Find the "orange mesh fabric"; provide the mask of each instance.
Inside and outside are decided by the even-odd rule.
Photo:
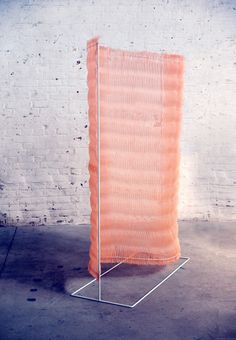
[[[180,247],[178,235],[177,210],[179,167],[179,142],[181,118],[184,60],[180,55],[143,52],[132,52],[112,49],[101,46],[99,50],[100,104],[100,227],[101,263],[123,262],[137,264],[162,265],[179,260],[180,254]],[[97,142],[97,40],[93,39],[88,42],[88,56],[87,62],[88,70],[89,136],[90,140],[89,149],[90,159],[89,163],[90,181],[91,222],[89,271],[94,277],[98,277],[97,218],[98,209],[97,196],[97,167],[98,163]]]

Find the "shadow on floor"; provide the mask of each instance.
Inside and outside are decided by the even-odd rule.
[[[5,280],[14,280],[22,284],[28,284],[32,286],[32,289],[42,288],[51,290],[63,294],[67,292],[65,288],[67,282],[75,278],[79,279],[92,278],[87,270],[89,259],[89,227],[75,227],[65,226],[65,228],[41,227],[39,227],[18,227],[3,271],[1,277]],[[113,278],[123,277],[128,278],[134,276],[147,277],[161,271],[166,266],[158,266],[132,265],[124,264],[112,272]],[[115,264],[104,264],[102,268],[103,272]],[[4,232],[5,228],[1,228],[0,232]]]

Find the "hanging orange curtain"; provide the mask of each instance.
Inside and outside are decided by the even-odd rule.
[[[98,42],[95,38],[88,41],[87,50],[89,122],[89,159],[91,217],[90,252],[89,271],[94,277],[98,278],[98,146],[97,142],[98,126],[98,109],[97,98],[99,90],[100,102],[100,227],[101,263],[121,262],[137,264],[162,265],[177,261],[180,256],[180,247],[178,235],[177,210],[179,169],[179,143],[181,119],[184,59],[181,55],[144,52],[133,52],[118,50],[100,46],[98,51]],[[97,88],[97,79],[98,71],[100,80]]]

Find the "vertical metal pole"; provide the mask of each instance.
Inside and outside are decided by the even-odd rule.
[[[101,295],[101,278],[102,280],[101,273],[101,248],[100,250],[101,242],[100,221],[100,59],[99,42],[97,42],[97,144],[98,164],[98,227],[98,236],[97,234],[98,240],[98,245],[97,243],[98,249],[98,299],[100,302],[102,298]]]

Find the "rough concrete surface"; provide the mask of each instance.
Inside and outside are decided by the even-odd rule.
[[[173,276],[135,308],[130,309],[88,301],[71,297],[70,294],[89,278],[87,272],[89,240],[89,226],[68,226],[12,227],[0,227],[0,266],[1,270],[0,289],[0,340],[15,339],[21,340],[34,339],[134,339],[189,340],[236,339],[236,323],[235,310],[236,304],[235,283],[235,254],[233,250],[235,239],[233,223],[180,222],[180,237],[183,256],[190,256],[191,260]],[[156,267],[123,265],[113,271],[108,283],[104,278],[103,295],[111,293],[113,300],[131,300],[140,296],[160,279],[160,270]]]

